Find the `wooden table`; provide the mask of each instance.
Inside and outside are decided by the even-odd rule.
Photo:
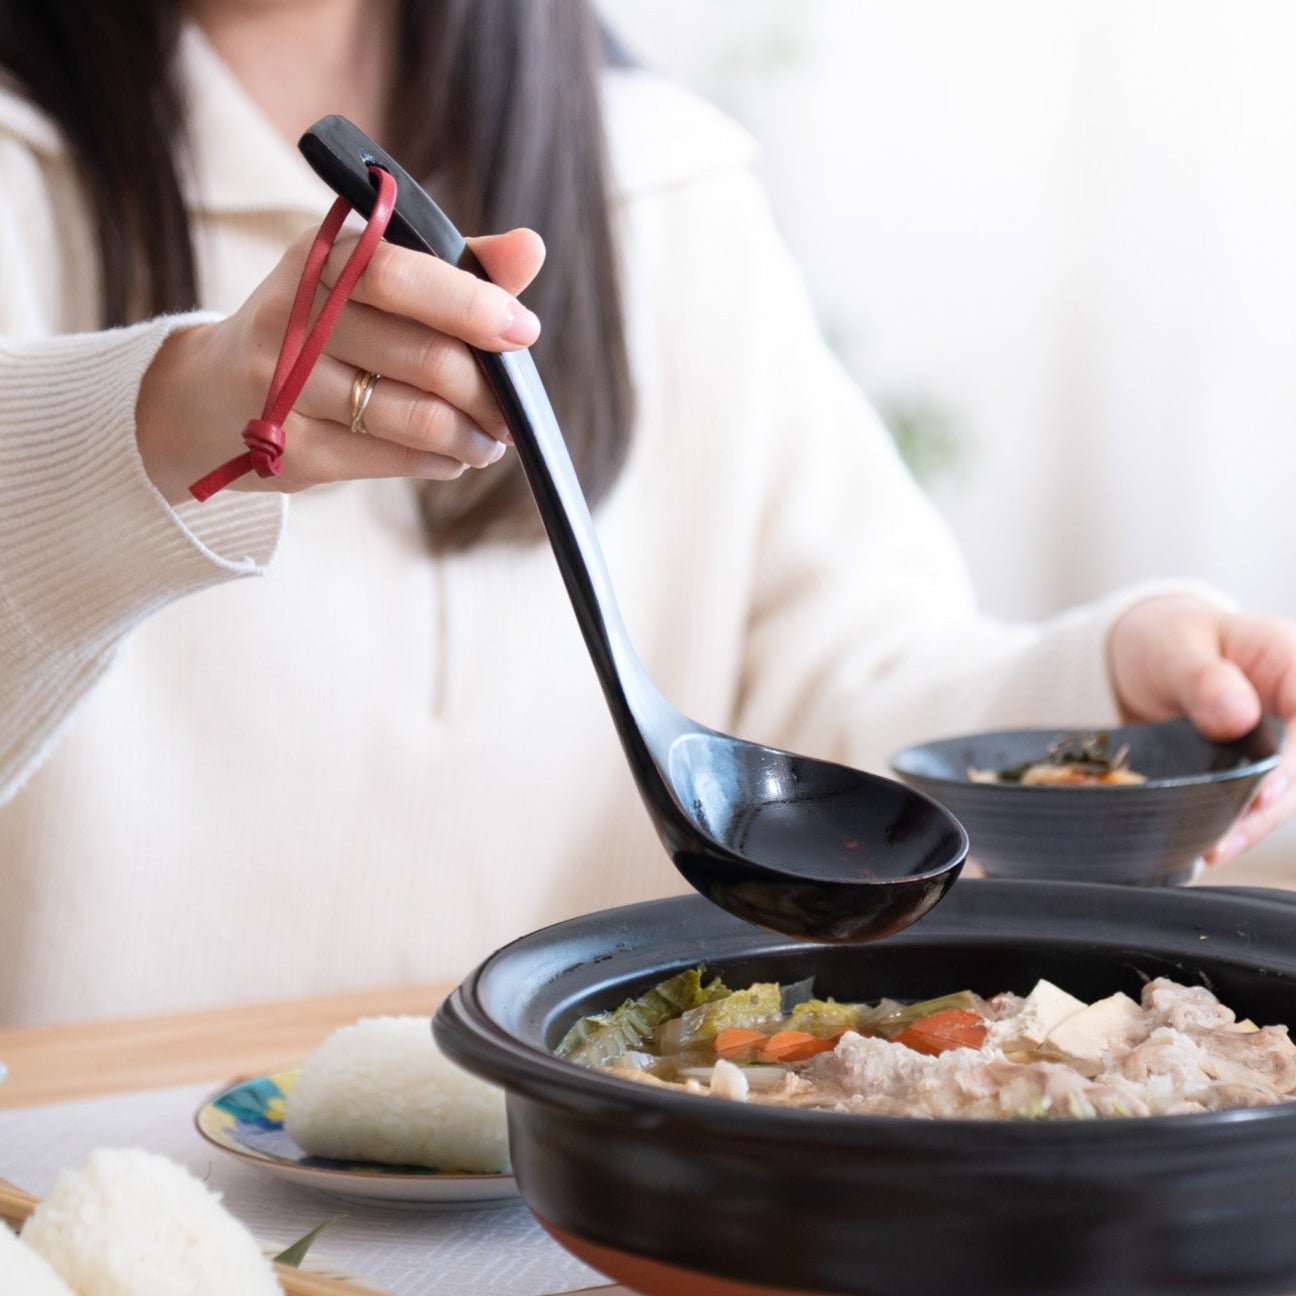
[[[0,1087],[0,1108],[23,1107],[236,1076],[259,1074],[294,1067],[335,1028],[367,1015],[431,1015],[450,987],[433,985],[370,991],[138,1019],[0,1031],[0,1057],[11,1070],[8,1078]],[[624,1287],[599,1287],[596,1296],[634,1296]]]
[[[0,1088],[0,1108],[27,1106],[245,1075],[254,1075],[294,1067],[335,1028],[370,1014],[431,1014],[451,987],[423,986],[360,992],[155,1017],[0,1031],[0,1056],[11,1072]]]

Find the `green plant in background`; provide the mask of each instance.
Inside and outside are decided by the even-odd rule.
[[[970,448],[954,411],[929,394],[916,394],[883,398],[877,402],[878,411],[907,466],[917,480],[927,486],[942,478],[960,475],[968,466]],[[828,345],[848,372],[852,373],[867,391],[868,385],[855,362],[859,347],[853,330],[838,318],[820,318],[821,330]]]
[[[881,404],[880,413],[909,469],[920,482],[928,484],[941,478],[960,474],[967,467],[968,445],[960,432],[957,419],[953,412],[932,399],[920,396],[915,398],[886,401]]]
[[[715,76],[722,85],[747,89],[804,62],[809,48],[809,16],[799,7],[784,4],[776,7],[763,21],[746,26],[743,36],[718,55],[715,67]]]
[[[816,29],[813,10],[801,0],[747,0],[741,10],[743,21],[732,25],[732,35],[718,44],[714,58],[701,81],[702,90],[742,120],[754,101],[770,92],[771,82],[805,70],[810,60]],[[956,413],[931,394],[918,392],[879,401],[880,413],[910,471],[925,485],[962,473],[967,467],[971,450]],[[857,362],[861,350],[855,325],[832,317],[820,319],[825,338],[846,368],[868,388]]]

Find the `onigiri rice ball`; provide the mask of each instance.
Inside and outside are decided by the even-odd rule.
[[[425,1016],[367,1018],[337,1030],[306,1060],[285,1104],[285,1128],[292,1139],[311,1155],[344,1160],[427,1167],[448,1171],[487,1173],[508,1171],[509,1161],[503,1092],[460,1070],[439,1052]]]
[[[0,1292],[7,1296],[75,1296],[56,1273],[33,1249],[22,1244],[6,1225],[0,1222]]]
[[[22,1228],[21,1240],[44,1258],[80,1296],[259,1296],[283,1296],[272,1267],[244,1226],[221,1207],[219,1198],[183,1168],[161,1156],[137,1150],[99,1150],[79,1170],[61,1172],[52,1189]]]

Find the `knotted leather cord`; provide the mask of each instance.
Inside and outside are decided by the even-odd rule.
[[[241,436],[247,451],[208,473],[188,488],[192,496],[201,503],[251,471],[266,479],[280,474],[285,441],[283,423],[295,404],[339,316],[387,229],[394,207],[397,183],[388,172],[370,165],[369,172],[378,182],[378,193],[364,230],[307,333],[308,323],[320,277],[351,206],[341,197],[334,203],[316,235],[303,268],[262,413],[248,422]]]

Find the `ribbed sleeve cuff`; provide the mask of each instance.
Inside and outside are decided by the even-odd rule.
[[[1192,595],[1229,610],[1235,605],[1210,585],[1186,580],[1161,580],[1133,585],[1044,622],[1037,640],[1018,659],[1011,676],[990,708],[996,725],[1010,726],[1087,724],[1104,726],[1121,724],[1120,707],[1109,675],[1107,645],[1112,628],[1124,612],[1147,599],[1165,595]]]
[[[146,617],[186,594],[263,570],[273,557],[285,520],[285,500],[277,494],[227,492],[204,505],[169,506],[147,478],[135,442],[135,410],[141,378],[169,333],[212,317],[189,315],[161,318],[132,328],[38,340],[0,339],[0,802],[7,798],[36,767],[81,698],[102,674],[121,640]]]

